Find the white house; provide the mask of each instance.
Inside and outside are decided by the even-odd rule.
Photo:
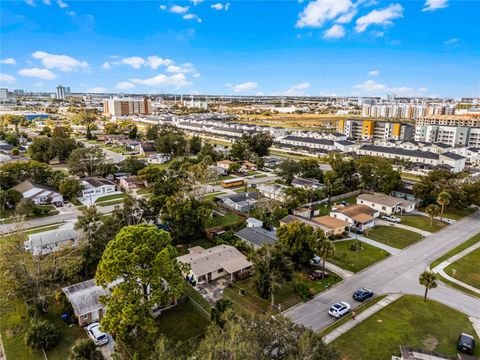
[[[321,189],[325,186],[319,182],[320,181],[314,179],[298,178],[294,178],[291,183],[293,187],[308,190],[306,189],[316,190]]]
[[[155,155],[151,155],[147,158],[147,162],[150,164],[163,164],[171,160],[171,155],[169,154],[153,154]]]
[[[82,192],[82,199],[90,199],[94,201],[99,197],[112,194],[116,192],[116,185],[112,182],[106,179],[98,177],[91,177],[87,178],[83,178],[80,182],[83,187]]]
[[[351,224],[358,229],[361,230],[374,227],[374,218],[379,217],[379,211],[373,209],[365,205],[352,204],[354,205],[346,205],[334,206],[330,212],[330,216],[337,219],[345,221]]]
[[[25,181],[13,187],[12,189],[22,194],[22,198],[30,199],[37,205],[47,204],[57,202],[63,202],[63,196],[54,189],[50,187],[43,185],[32,183],[29,181]]]
[[[286,202],[287,200],[287,196],[285,192],[285,191],[288,187],[284,185],[275,183],[270,185],[266,184],[262,184],[257,186],[257,190],[265,197],[270,199],[273,200],[281,202]]]
[[[28,235],[28,239],[24,243],[25,250],[36,256],[48,254],[69,246],[78,246],[79,235],[78,231],[71,227],[67,228],[62,228]]]
[[[362,194],[357,197],[357,204],[365,205],[379,212],[388,214],[388,215],[396,213],[409,213],[415,209],[415,202],[383,194]]]

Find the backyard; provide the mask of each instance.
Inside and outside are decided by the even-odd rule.
[[[224,210],[216,210],[218,211],[213,213],[215,214],[208,220],[208,227],[213,228],[215,227],[231,225],[239,222],[242,221],[242,218],[236,214],[231,212],[227,212]]]
[[[453,263],[448,266],[445,270],[447,274],[460,281],[470,285],[480,290],[480,248],[479,248],[459,259]]]
[[[397,216],[401,219],[401,223],[405,225],[414,227],[425,231],[432,232],[436,232],[440,230],[448,225],[447,223],[436,219],[433,220],[433,226],[431,226],[431,221],[430,217],[426,216],[418,215],[405,215],[401,216]]]
[[[368,230],[364,236],[381,243],[397,248],[401,249],[406,247],[422,239],[422,235],[408,230],[392,226],[384,226],[380,225],[374,227],[376,228]]]
[[[354,196],[343,199],[337,200],[334,203],[329,202],[322,204],[315,205],[314,208],[315,210],[319,210],[320,212],[318,216],[329,215],[332,207],[333,203],[339,204],[343,203],[344,202],[348,205],[357,204],[357,196]]]
[[[433,301],[429,300],[425,303],[421,297],[411,296],[403,296],[403,297],[376,313],[335,340],[332,344],[338,351],[342,359],[347,360],[365,359],[374,360],[381,360],[390,359],[392,355],[400,355],[399,349],[400,345],[432,351],[442,354],[453,356],[457,354],[456,345],[459,334],[463,332],[476,336],[476,343],[478,338],[468,318],[465,314]],[[480,355],[480,349],[478,346],[475,352],[476,356]]]
[[[389,255],[386,251],[365,243],[361,243],[362,247],[362,250],[352,251],[350,247],[358,241],[354,240],[348,240],[346,241],[338,241],[334,242],[335,248],[335,255],[329,261],[342,268],[351,271],[355,273],[364,269],[389,256]]]

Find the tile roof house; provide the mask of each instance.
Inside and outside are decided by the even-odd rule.
[[[311,226],[315,229],[319,229],[323,231],[326,236],[338,235],[343,233],[346,228],[350,228],[351,224],[349,222],[345,221],[329,216],[315,217],[311,219],[302,216],[296,215],[288,215],[280,220],[280,225],[287,225],[294,222],[301,222]]]
[[[388,215],[396,213],[407,213],[413,211],[415,208],[416,203],[415,202],[383,194],[361,194],[357,196],[357,204],[365,205],[377,211],[388,214]]]
[[[330,216],[340,220],[346,221],[358,229],[361,230],[374,227],[374,218],[379,217],[379,211],[373,209],[365,205],[352,204],[354,205],[346,205],[334,206],[330,212]]]
[[[197,246],[190,248],[188,254],[177,257],[177,261],[190,265],[190,270],[188,276],[192,278],[197,284],[208,282],[219,278],[226,277],[231,281],[235,281],[246,276],[253,265],[243,254],[234,247],[229,245],[220,245],[207,249]]]
[[[22,194],[22,198],[31,199],[33,203],[39,205],[44,204],[48,204],[54,202],[63,202],[63,196],[60,194],[53,188],[44,185],[33,183],[29,181],[25,181],[13,187],[12,189]]]

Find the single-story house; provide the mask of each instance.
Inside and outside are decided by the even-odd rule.
[[[263,158],[264,162],[264,166],[269,168],[273,168],[278,166],[279,165],[283,162],[283,159],[272,156],[268,156]]]
[[[212,281],[223,277],[227,278],[231,281],[235,281],[243,278],[248,275],[253,265],[241,252],[234,247],[229,245],[220,245],[207,249],[197,246],[190,248],[188,254],[177,257],[177,261],[190,265],[188,276],[190,278],[198,284]]]
[[[140,143],[138,147],[137,147],[141,155],[146,156],[154,154],[156,151],[154,142],[148,141],[146,142],[144,142]]]
[[[219,167],[221,167],[227,170],[229,170],[230,165],[235,163],[234,161],[228,160],[219,160],[221,161],[217,161],[216,165]]]
[[[48,254],[69,246],[77,246],[79,239],[79,232],[70,226],[69,228],[61,228],[28,235],[28,239],[24,243],[25,250],[35,256]]]
[[[316,217],[315,216],[312,220],[319,224],[322,228],[326,236],[334,235],[342,235],[344,231],[348,230],[350,228],[351,224],[346,221],[341,220],[327,215],[324,216]]]
[[[263,225],[263,221],[257,219],[252,217],[249,217],[246,221],[247,227],[262,227]]]
[[[257,186],[257,189],[263,196],[272,200],[278,201],[283,203],[287,201],[286,188],[287,190],[288,186],[282,184],[278,184],[274,183],[275,184],[261,184]]]
[[[243,193],[221,196],[220,199],[223,203],[226,206],[237,211],[245,213],[251,210],[255,207],[259,194],[256,192],[246,192],[248,193]]]
[[[348,222],[356,228],[362,230],[374,227],[374,218],[379,217],[379,211],[373,209],[365,205],[353,204],[351,205],[344,205],[336,206],[332,207],[330,214],[331,217]]]
[[[104,306],[100,303],[100,297],[105,296],[109,294],[109,290],[95,284],[94,278],[86,281],[62,288],[62,290],[73,307],[75,316],[78,318],[78,322],[80,326],[85,326],[93,322],[96,322],[101,320],[105,312]]]
[[[89,178],[84,178],[79,181],[83,187],[82,192],[82,197],[85,198],[113,193],[116,189],[116,184],[106,179],[98,177],[87,177]]]
[[[171,160],[171,155],[169,154],[163,154],[162,153],[158,154],[151,155],[147,158],[147,162],[150,164],[163,164]]]
[[[315,210],[305,207],[298,207],[293,210],[293,214],[307,218],[312,218],[315,214]],[[318,214],[318,211],[317,212]]]
[[[214,165],[210,165],[209,167],[208,165],[208,170],[212,172],[212,174],[216,174],[218,176],[224,176],[228,175],[228,170],[223,167],[218,166]]]
[[[414,210],[416,204],[415,202],[383,194],[362,194],[357,196],[357,204],[365,205],[373,209],[389,215],[396,213],[408,213]]]
[[[274,244],[277,240],[276,231],[272,231],[265,229],[261,227],[248,226],[236,232],[235,235],[241,239],[252,244],[255,247],[259,247],[265,244]]]
[[[314,179],[298,178],[294,178],[291,183],[293,187],[298,188],[305,189],[309,189],[314,190],[321,189],[325,186],[318,181]]]
[[[13,187],[12,189],[22,194],[22,198],[31,199],[35,205],[49,204],[56,202],[63,202],[63,196],[59,193],[54,188],[47,186],[30,182],[31,181],[25,181]]]
[[[145,182],[136,176],[131,176],[129,177],[122,177],[119,182],[119,185],[123,188],[127,190],[129,190],[141,188],[145,187]]]
[[[241,166],[241,170],[246,171],[253,171],[257,170],[258,166],[255,164],[247,160],[240,162]]]

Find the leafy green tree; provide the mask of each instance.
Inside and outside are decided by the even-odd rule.
[[[451,194],[445,191],[440,192],[437,197],[437,203],[441,206],[440,221],[441,219],[442,221],[445,208],[445,207],[449,205],[451,201]]]
[[[106,286],[119,279],[124,279],[113,287],[109,296],[102,299],[107,311],[101,322],[102,328],[122,342],[132,335],[143,336],[149,339],[153,339],[158,331],[151,309],[155,306],[167,305],[182,294],[184,281],[182,275],[185,270],[175,259],[177,250],[172,246],[169,234],[150,225],[125,226],[108,245],[97,268],[95,278],[98,284]]]
[[[431,204],[426,207],[425,212],[429,215],[431,220],[430,225],[432,228],[434,218],[440,214],[440,207],[436,204]]]
[[[354,160],[344,159],[342,155],[337,153],[331,153],[328,157],[328,161],[332,168],[333,178],[338,180],[343,186],[345,190],[349,191],[356,190],[359,184],[357,172],[356,164]]]
[[[299,163],[295,160],[291,159],[287,159],[280,164],[278,168],[278,174],[282,177],[286,184],[290,185],[295,176],[301,171]]]
[[[202,142],[200,137],[198,136],[193,136],[189,141],[189,150],[190,154],[195,155],[196,155],[201,151],[202,147]]]
[[[137,175],[137,173],[141,170],[146,167],[145,163],[142,161],[134,157],[129,157],[124,160],[119,164],[120,168],[120,171],[129,173],[133,175]]]
[[[283,252],[279,247],[271,245],[264,245],[253,254],[252,259],[255,269],[254,282],[255,290],[261,297],[266,298],[270,297],[272,310],[274,306],[274,294],[284,282],[292,280],[293,274],[293,265],[289,259],[285,256]]]
[[[292,222],[292,223],[278,227],[277,234],[278,239],[277,243],[280,248],[291,257],[296,264],[307,263],[313,256],[317,241],[321,234],[317,234],[313,227],[301,222]]]
[[[238,172],[240,170],[241,166],[239,163],[235,162],[229,165],[229,172],[234,173]]]
[[[217,324],[221,327],[225,324],[225,320],[224,320],[223,316],[226,311],[233,306],[233,302],[228,299],[221,299],[216,302],[214,307],[211,309],[210,318],[211,321],[216,323]]]
[[[27,198],[22,198],[18,203],[16,207],[16,213],[20,215],[23,215],[28,216],[33,212],[34,208],[34,204],[32,200]]]
[[[62,173],[59,171],[54,171],[49,165],[33,160],[27,161],[13,161],[2,165],[0,173],[0,185],[2,189],[8,189],[26,180],[36,183],[49,185],[54,187],[57,186],[56,181],[58,177],[57,174]]]
[[[159,133],[160,128],[159,125],[150,125],[152,126],[148,126],[146,132],[146,139],[149,140],[154,141],[158,139]]]
[[[242,138],[248,145],[249,150],[254,153],[259,157],[261,157],[269,155],[269,149],[273,144],[273,137],[269,134],[261,132],[262,133],[256,133],[252,135],[251,134],[245,135],[244,134]]]
[[[298,164],[300,169],[300,173],[301,177],[311,179],[315,179],[321,182],[323,179],[323,172],[320,167],[318,160],[314,159],[301,159]]]
[[[106,158],[101,148],[95,147],[91,147],[87,148],[80,148],[73,151],[70,155],[68,162],[69,171],[74,174],[80,176],[92,176],[101,165],[106,162]]]
[[[70,360],[104,360],[102,353],[98,350],[94,342],[90,339],[78,339],[73,346],[71,350]]]
[[[251,155],[249,147],[247,143],[241,140],[236,140],[232,145],[230,153],[231,158],[239,160],[243,160],[250,159]]]
[[[421,274],[419,279],[419,283],[425,287],[424,300],[425,302],[427,299],[428,290],[429,290],[438,286],[437,282],[437,278],[436,274],[430,271],[426,271]]]
[[[212,162],[220,159],[220,156],[213,146],[209,143],[205,143],[202,148],[198,155],[199,160],[202,160],[206,157],[210,157],[212,160]]]
[[[158,137],[156,141],[156,148],[158,152],[172,154],[176,156],[185,154],[187,149],[187,140],[183,131],[175,126],[169,125],[163,125],[160,129]]]
[[[65,178],[60,184],[59,189],[60,193],[66,198],[72,200],[76,198],[81,194],[82,186],[77,178],[69,177],[69,178]]]
[[[131,139],[137,139],[138,135],[138,129],[137,125],[134,124],[129,128],[128,133],[128,138]]]
[[[391,191],[401,189],[403,185],[399,171],[394,171],[391,162],[387,159],[370,156],[365,156],[356,160],[357,169],[361,179],[361,184],[363,188],[367,188],[376,191],[381,191],[387,194],[391,194]]]
[[[57,344],[60,339],[60,333],[58,329],[51,323],[45,320],[34,320],[26,333],[25,337],[25,341],[28,346],[35,349],[42,349],[48,350],[52,348]]]
[[[315,251],[316,255],[320,257],[322,260],[322,279],[324,278],[325,272],[325,264],[327,259],[333,257],[335,253],[335,246],[333,242],[325,238],[325,237],[322,231],[320,238],[317,238],[317,243],[315,247]]]
[[[36,161],[48,163],[51,158],[50,147],[50,139],[45,137],[36,137],[32,142],[28,148],[28,152],[31,159]]]
[[[21,193],[13,189],[3,190],[0,189],[0,209],[1,211],[5,210],[8,206],[13,207],[17,205],[22,199],[23,198]]]

